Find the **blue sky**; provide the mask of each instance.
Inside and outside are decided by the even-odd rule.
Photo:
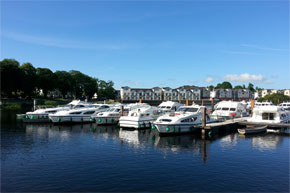
[[[260,87],[281,89],[290,88],[289,45],[289,4],[288,0],[248,1],[220,1],[216,0],[206,1],[197,0],[177,1],[172,0],[154,1],[147,0],[139,1],[99,1],[95,0],[75,1],[30,1],[26,0],[14,1],[3,0],[1,4],[1,60],[5,58],[14,58],[21,63],[30,62],[36,67],[47,67],[54,71],[59,70],[78,70],[91,76],[106,80],[114,81],[116,90],[122,86],[141,87],[168,86],[173,88],[183,85],[193,85],[204,86],[218,83],[228,79],[234,85],[252,83]]]

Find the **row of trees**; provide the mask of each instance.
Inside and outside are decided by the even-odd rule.
[[[41,89],[45,98],[49,91],[59,90],[64,98],[69,92],[76,98],[89,98],[93,97],[96,92],[99,98],[108,99],[113,99],[115,96],[114,83],[111,81],[106,82],[106,81],[91,77],[82,73],[78,71],[72,70],[68,72],[66,71],[59,71],[53,72],[47,68],[36,68],[30,63],[25,63],[21,65],[14,59],[5,59],[0,61],[1,81],[1,97],[9,97],[7,98],[16,97],[34,97],[38,95]]]
[[[264,97],[258,99],[259,102],[268,101],[270,101],[274,103],[274,104],[278,104],[283,102],[284,101],[290,101],[290,97],[285,95],[281,93],[272,93],[274,94],[267,95]]]
[[[246,89],[246,88],[252,91],[253,92],[255,92],[257,90],[261,90],[264,88],[260,88],[258,87],[254,88],[254,85],[251,83],[249,83],[247,87],[244,85],[236,85],[234,88],[230,82],[225,81],[221,83],[218,83],[216,86],[210,85],[209,88],[214,89],[214,88],[217,89],[233,89],[231,88],[238,89]]]

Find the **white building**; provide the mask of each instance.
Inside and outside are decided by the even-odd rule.
[[[169,87],[166,87],[162,88],[163,95],[163,99],[166,101],[170,101],[173,100],[172,97],[172,89]]]
[[[244,100],[248,100],[252,99],[252,92],[248,89],[234,89],[233,92],[233,96],[234,100],[238,100],[239,101]]]
[[[273,94],[272,93],[271,89],[265,89],[263,90],[262,91],[262,97],[265,97],[267,95]]]
[[[204,99],[209,99],[211,97],[210,94],[210,88],[203,87],[199,88],[201,89],[201,98]]]
[[[283,93],[285,93],[283,94],[290,97],[290,89],[285,89]]]

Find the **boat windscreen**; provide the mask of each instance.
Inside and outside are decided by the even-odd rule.
[[[198,110],[198,108],[190,108],[182,107],[177,110],[180,112],[197,112]]]

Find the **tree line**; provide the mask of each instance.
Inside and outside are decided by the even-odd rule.
[[[10,98],[19,98],[17,97],[26,98],[37,97],[42,89],[43,96],[47,97],[49,91],[53,91],[57,89],[61,94],[63,99],[69,92],[75,98],[92,98],[96,92],[99,98],[106,99],[114,99],[115,97],[114,83],[110,81],[99,80],[98,78],[91,77],[79,71],[72,70],[68,72],[66,71],[59,71],[53,72],[47,68],[36,68],[30,63],[23,63],[21,66],[18,61],[14,59],[4,59],[0,61],[1,83],[1,98],[5,97]]]
[[[247,88],[244,84],[242,85],[237,85],[233,87],[231,83],[226,81],[225,81],[221,83],[219,83],[215,86],[212,85],[208,86],[210,89],[248,89],[253,92],[260,90],[263,90],[263,88],[260,88],[256,86],[256,89],[252,83],[248,83],[248,84]]]

